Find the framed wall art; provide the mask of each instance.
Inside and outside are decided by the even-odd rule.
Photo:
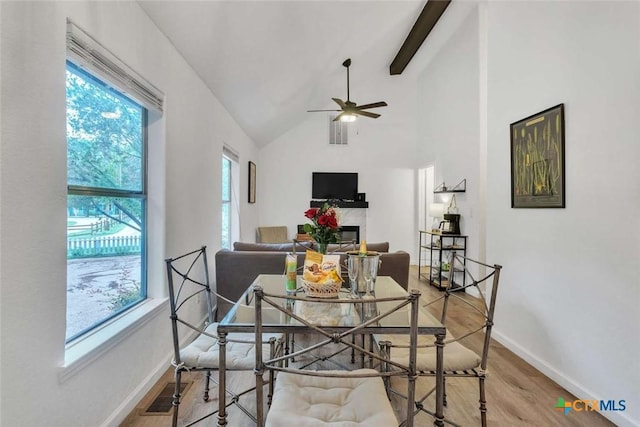
[[[248,163],[248,203],[256,203],[256,164],[250,161]]]
[[[564,147],[565,143],[564,126],[564,104],[560,104],[546,110],[510,124],[511,152],[511,208],[565,208],[565,170]]]

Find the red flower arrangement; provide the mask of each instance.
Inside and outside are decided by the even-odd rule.
[[[318,244],[318,252],[326,253],[326,245],[330,243],[337,243],[339,228],[336,209],[325,202],[321,208],[309,208],[304,214],[306,218],[310,219],[313,223],[308,223],[303,226],[305,232],[309,234]]]

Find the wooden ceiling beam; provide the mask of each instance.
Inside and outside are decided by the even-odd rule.
[[[390,75],[397,75],[402,73],[435,25],[448,6],[451,0],[428,0],[425,6],[416,21],[411,30],[390,66]]]

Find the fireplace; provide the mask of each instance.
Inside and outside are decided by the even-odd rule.
[[[340,230],[338,234],[339,238],[342,242],[349,242],[354,240],[358,243],[360,243],[360,226],[356,225],[343,225],[345,226],[340,226]],[[303,225],[298,225],[297,230],[299,234],[304,234]]]
[[[360,226],[354,226],[346,225],[340,227],[339,237],[341,241],[345,242],[346,241],[350,241],[354,240],[358,243],[360,243]]]

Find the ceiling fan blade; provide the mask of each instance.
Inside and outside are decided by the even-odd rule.
[[[338,98],[332,98],[332,100],[336,102],[343,110],[346,106],[345,102]]]
[[[343,119],[348,122],[355,120],[355,115],[359,115],[371,118],[376,118],[380,117],[380,114],[363,111],[367,109],[389,106],[386,102],[381,101],[358,106],[356,103],[350,100],[349,75],[349,67],[351,64],[351,59],[346,59],[342,65],[346,67],[347,75],[347,100],[345,101],[339,98],[331,98],[334,102],[340,106],[341,110],[306,110],[309,112],[340,112],[332,121],[339,121]]]
[[[362,105],[357,106],[358,109],[367,109],[372,108],[383,107],[388,105],[386,102],[383,101],[379,102]]]
[[[380,117],[380,114],[368,112],[369,111],[356,110],[352,112],[354,113],[352,114],[360,115],[371,118],[375,118],[373,119]]]

